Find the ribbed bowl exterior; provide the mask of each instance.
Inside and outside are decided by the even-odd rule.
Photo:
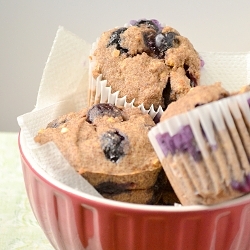
[[[37,171],[37,167],[32,165],[23,151],[19,140],[19,146],[24,178],[28,197],[33,211],[41,227],[54,248],[58,250],[81,250],[85,249],[92,250],[160,250],[166,249],[171,250],[208,250],[217,249],[225,250],[229,249],[234,250],[246,250],[250,249],[250,197],[246,196],[238,199],[235,201],[216,206],[199,208],[181,207],[170,207],[129,204],[97,198],[82,194],[61,185]]]

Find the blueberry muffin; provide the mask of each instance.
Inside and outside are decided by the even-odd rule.
[[[35,138],[36,142],[42,144],[51,141],[55,143],[61,152],[75,170],[93,185],[102,196],[111,199],[135,203],[152,204],[157,204],[162,195],[162,190],[166,185],[166,180],[161,176],[165,174],[154,150],[148,139],[147,132],[155,125],[149,114],[144,114],[137,108],[128,108],[120,107],[110,104],[97,104],[88,109],[84,109],[79,112],[71,113],[62,116],[48,124],[46,128],[39,131]]]
[[[101,75],[103,80],[107,80],[107,86],[111,86],[111,92],[119,91],[119,97],[126,96],[127,103],[134,100],[133,104],[137,106],[143,103],[145,108],[148,110],[153,103],[155,109],[160,106],[164,109],[172,102],[185,95],[189,89],[198,85],[200,77],[200,59],[198,54],[188,39],[180,34],[178,31],[168,26],[162,27],[157,20],[141,20],[137,21],[132,21],[128,27],[120,27],[112,29],[103,33],[90,57],[91,61],[91,76],[95,79]],[[90,97],[97,93],[92,88]]]
[[[204,86],[199,86],[196,88],[191,89],[183,98],[184,99],[180,100],[171,103],[162,115],[160,119],[162,121],[179,114],[184,113],[204,104],[219,100],[223,98],[228,97],[230,94],[227,90],[222,87],[220,82],[213,83],[215,84]]]
[[[209,205],[218,203],[239,197],[250,192],[250,107],[250,94],[249,87],[245,87],[233,95],[223,88],[219,82],[208,86],[199,86],[191,90],[182,98],[170,104],[161,117],[161,121],[149,133],[149,137],[156,151],[171,184],[180,201],[184,205],[193,205],[198,204]]]

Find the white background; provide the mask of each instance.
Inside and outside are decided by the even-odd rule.
[[[74,0],[0,0],[0,131],[19,131],[16,120],[17,116],[30,111],[34,108],[38,89],[44,66],[50,51],[58,26],[63,26],[91,44],[102,32],[115,26],[120,26],[132,19],[146,18],[150,19],[154,18],[177,29],[183,35],[188,37],[198,51],[228,51],[239,52],[250,51],[250,1],[246,0],[187,0],[158,0],[144,1],[128,0],[124,1],[106,0]]]

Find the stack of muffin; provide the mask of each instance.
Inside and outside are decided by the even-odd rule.
[[[100,194],[107,198],[120,201],[145,204],[163,204],[171,205],[179,201],[182,205],[202,204],[212,204],[240,196],[250,191],[249,140],[250,120],[249,102],[250,98],[247,89],[243,93],[232,96],[217,83],[210,86],[200,86],[200,77],[201,59],[188,39],[180,35],[178,31],[168,26],[163,26],[156,20],[144,20],[132,21],[129,25],[104,32],[91,52],[90,65],[89,106],[78,112],[66,114],[48,124],[47,128],[41,129],[35,138],[36,143],[43,144],[52,140],[74,169],[92,184]],[[202,117],[203,109],[211,104],[215,106],[214,114]],[[236,105],[235,112],[226,113],[217,107],[231,107]],[[231,122],[225,122],[224,127],[216,127],[214,119]],[[202,119],[206,119],[209,128],[201,127]],[[231,123],[236,124],[233,131],[228,128]],[[226,104],[220,104],[219,99],[227,100]],[[226,132],[227,140],[221,141]],[[192,115],[193,110],[199,114]],[[235,158],[231,157],[235,152]]]

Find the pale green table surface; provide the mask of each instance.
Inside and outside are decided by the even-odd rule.
[[[23,179],[22,170],[19,156],[18,145],[18,133],[10,133],[0,132],[0,250],[10,250],[14,249],[31,250],[50,250],[54,249],[49,242],[37,222],[32,211],[27,197]]]

